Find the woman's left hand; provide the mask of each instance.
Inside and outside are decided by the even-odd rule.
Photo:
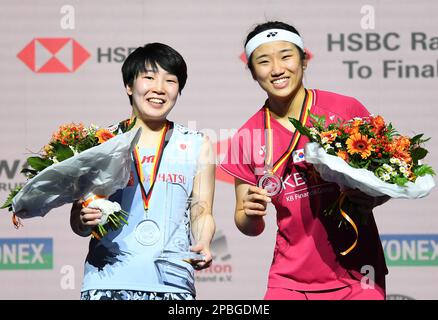
[[[197,244],[191,247],[191,251],[193,252],[200,253],[204,256],[204,260],[190,260],[190,262],[193,266],[195,270],[201,270],[209,267],[212,263],[212,255],[209,246],[200,242],[197,243]]]

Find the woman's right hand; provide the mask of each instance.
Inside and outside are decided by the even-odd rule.
[[[271,202],[271,198],[267,196],[267,191],[261,188],[254,186],[249,186],[247,193],[243,196],[243,207],[244,211],[247,216],[257,216],[262,217],[266,215],[267,203]]]
[[[267,191],[261,188],[256,187],[236,178],[235,181],[236,205],[235,212],[235,224],[240,231],[246,235],[251,236],[256,236],[262,233],[265,227],[264,217],[267,213],[266,211],[268,202],[271,202],[271,198],[267,196]]]
[[[77,234],[81,236],[89,236],[91,233],[93,228],[100,223],[100,219],[102,215],[101,211],[97,209],[87,208],[82,207],[83,201],[77,201],[73,203],[71,211],[70,223],[73,231]]]
[[[102,217],[102,214],[100,210],[86,207],[82,207],[82,202],[80,202],[81,210],[80,209],[79,219],[82,225],[84,226],[88,226],[92,227],[96,226],[101,222],[100,218]]]

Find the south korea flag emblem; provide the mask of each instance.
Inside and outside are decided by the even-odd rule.
[[[299,149],[292,152],[293,162],[296,163],[302,162],[305,161],[304,150],[305,149]]]

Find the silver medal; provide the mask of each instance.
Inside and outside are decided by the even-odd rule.
[[[281,178],[274,174],[270,173],[265,173],[260,179],[258,182],[258,187],[263,189],[267,191],[267,196],[272,197],[270,196],[274,196],[278,194],[282,191],[282,183]]]
[[[148,219],[141,221],[137,226],[135,232],[135,236],[137,241],[141,244],[146,246],[150,246],[155,244],[156,243],[157,243],[160,238],[160,229],[158,225],[155,221]]]

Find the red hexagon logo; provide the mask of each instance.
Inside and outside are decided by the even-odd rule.
[[[35,38],[22,49],[16,56],[33,71],[37,73],[70,73],[76,71],[78,67],[84,63],[90,56],[89,52],[82,47],[77,41],[72,38]]]

